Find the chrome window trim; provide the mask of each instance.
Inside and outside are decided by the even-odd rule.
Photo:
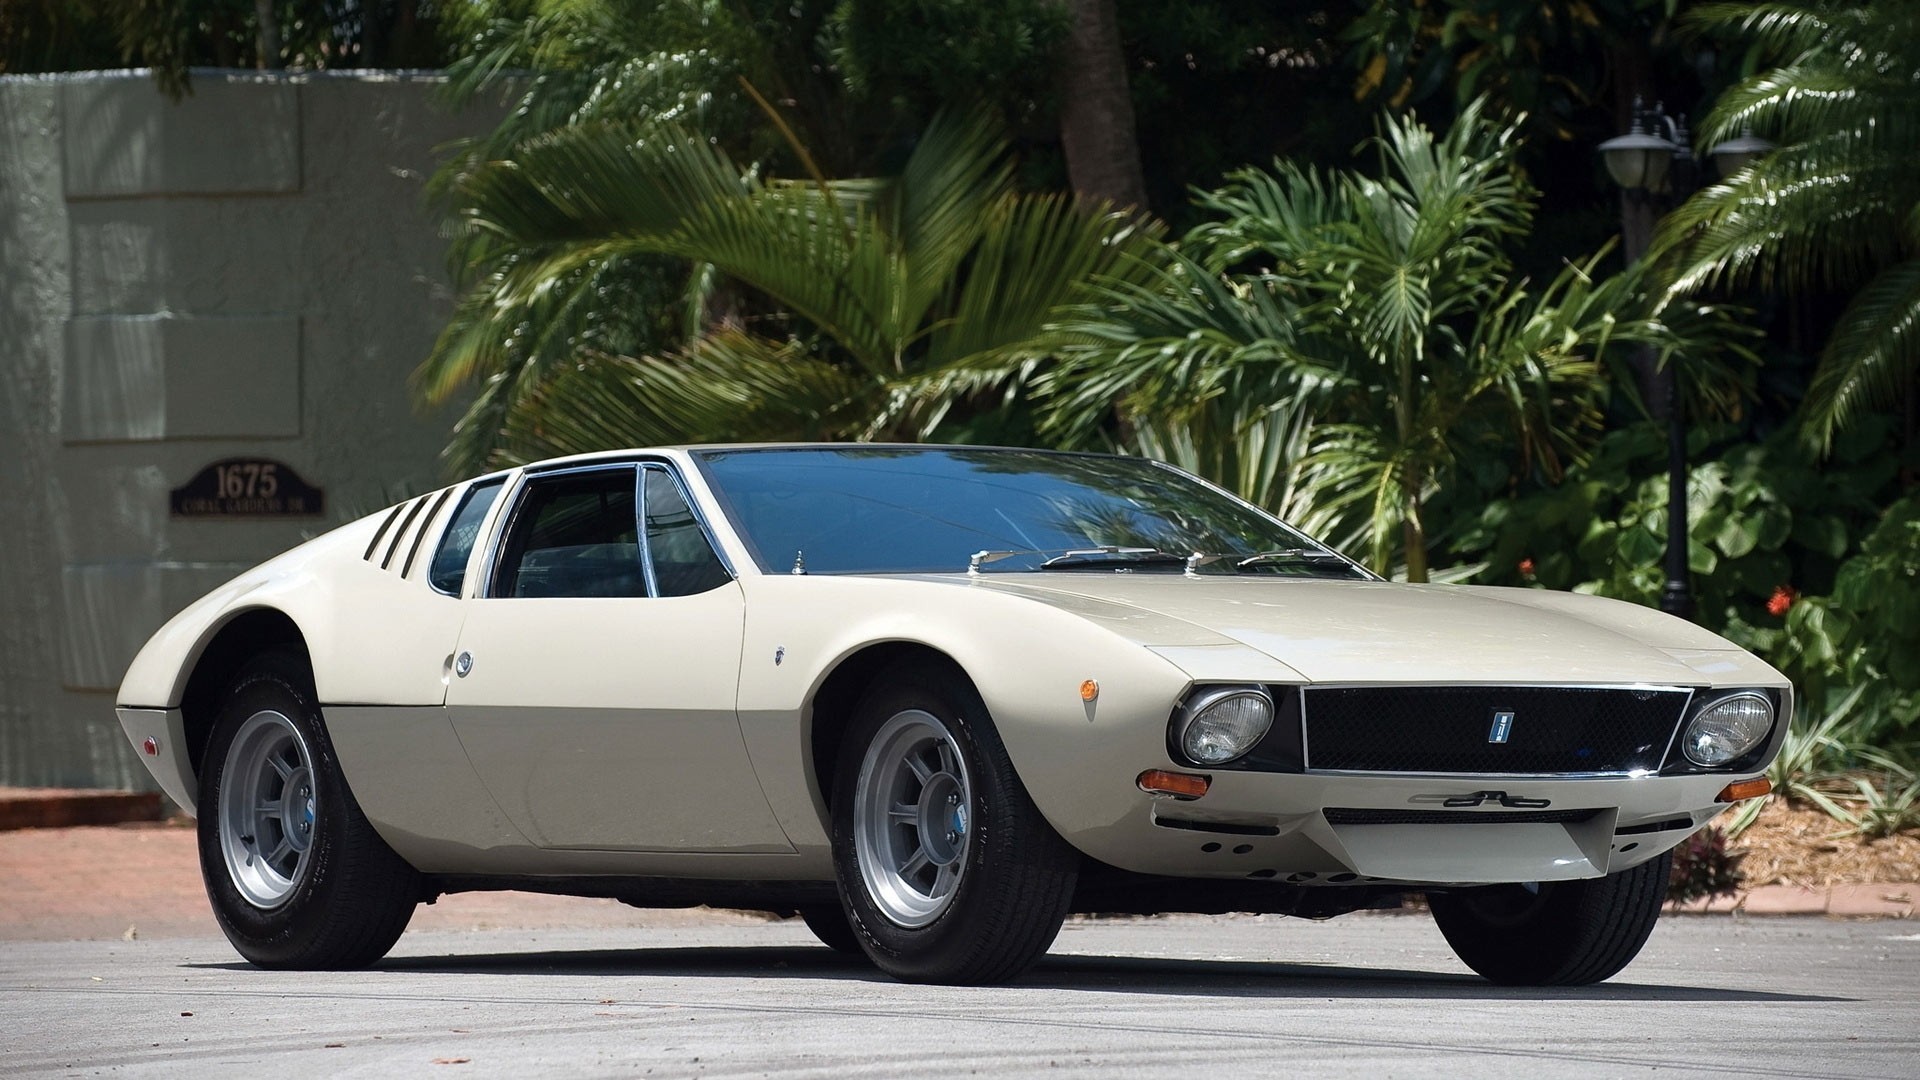
[[[652,464],[641,463],[635,471],[636,524],[643,575],[649,598],[660,598],[660,591],[652,557],[647,525],[646,480],[649,472],[655,468]]]
[[[494,531],[488,554],[488,571],[482,592],[476,594],[476,599],[527,599],[520,597],[501,597],[497,592],[505,539],[512,534],[525,510],[528,494],[535,480],[545,480],[569,475],[634,470],[637,485],[640,468],[640,462],[622,460],[609,462],[596,462],[564,468],[523,472],[510,494],[514,500]],[[636,506],[636,530],[642,526]]]
[[[932,452],[1014,450],[1028,454],[1078,458],[1128,457],[1195,482],[1303,540],[1307,544],[1333,554],[1362,575],[1362,580],[1383,581],[1387,580],[1345,554],[1280,517],[1222,487],[1170,463],[1135,455],[1023,447],[1002,447],[968,444],[892,443],[879,442],[844,444],[820,443],[782,443],[762,445],[694,446],[684,450],[690,469],[700,474],[709,494],[759,575],[786,576],[789,572],[785,566],[767,561],[746,532],[728,516],[732,508],[726,495],[712,480],[709,455],[718,453],[727,455],[806,451],[828,448]],[[812,571],[820,576],[886,576],[890,574],[919,575],[927,571]],[[722,546],[716,543],[713,548],[736,579],[740,576]],[[688,499],[698,518],[702,517],[694,500]],[[1286,580],[1276,575],[1270,580]]]
[[[1149,464],[1195,482],[1234,502],[1239,503],[1305,541],[1309,545],[1334,555],[1362,575],[1362,580],[1377,581],[1388,580],[1339,550],[1280,517],[1219,485],[1170,463],[1151,458],[1144,458]],[[1275,576],[1280,580],[1301,580],[1279,576]]]
[[[467,571],[472,571],[474,554],[480,554],[484,559],[489,553],[489,547],[481,541],[488,539],[484,532],[489,519],[501,512],[504,498],[519,488],[508,484],[509,477],[498,474],[488,474],[449,488],[449,492],[460,489],[460,498],[454,501],[446,523],[442,528],[429,555],[424,576],[431,591],[439,595],[460,599],[467,593],[467,575],[463,573],[461,591],[456,593],[444,590],[433,584],[432,565],[444,542],[446,529],[450,528],[468,498],[474,490],[485,485],[497,483],[500,488],[478,526],[482,533],[476,537],[473,549],[469,551]]]
[[[468,580],[463,586],[471,599],[493,599],[492,588],[503,541],[528,482],[528,473],[523,469],[503,490],[489,516],[492,527],[484,545],[475,545],[481,554],[480,575],[470,572],[477,568],[470,565]]]
[[[698,503],[690,487],[671,461],[654,459],[644,459],[639,462],[643,470],[654,469],[666,473],[689,510],[708,546],[730,578],[738,582],[740,576]],[[645,528],[644,512],[640,523],[643,533]]]
[[[1301,765],[1302,775],[1369,777],[1382,779],[1403,778],[1426,780],[1462,780],[1472,777],[1507,779],[1633,779],[1658,777],[1669,759],[1676,741],[1693,715],[1694,700],[1700,688],[1665,684],[1652,684],[1484,682],[1480,681],[1407,683],[1381,681],[1293,684],[1300,693]],[[1423,773],[1364,770],[1316,769],[1312,767],[1307,725],[1308,689],[1398,689],[1444,688],[1614,690],[1685,693],[1686,697],[1657,767],[1651,771],[1561,772],[1537,773]]]
[[[655,453],[636,453],[631,455],[572,465],[543,467],[531,466],[523,470],[521,483],[532,477],[545,477],[622,465],[638,467],[657,467],[665,470],[675,483],[710,547],[730,577],[737,581],[741,578],[740,572],[701,505],[686,477],[682,475],[682,464],[671,457]],[[688,457],[696,471],[702,467],[697,453],[689,453]],[[506,535],[503,528],[496,531],[496,538]]]

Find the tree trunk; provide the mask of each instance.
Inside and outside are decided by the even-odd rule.
[[[1147,204],[1144,177],[1117,22],[1115,0],[1068,0],[1071,24],[1065,44],[1060,80],[1062,101],[1060,123],[1070,182],[1076,194],[1088,200],[1109,202],[1123,208],[1146,210]]]
[[[1403,534],[1406,553],[1407,582],[1412,583],[1427,583],[1429,579],[1429,566],[1425,547],[1426,541],[1421,514],[1420,498],[1416,492],[1409,491],[1407,495],[1406,514],[1403,524]]]
[[[280,69],[285,66],[281,56],[282,43],[273,0],[254,0],[257,25],[257,67],[262,70]]]

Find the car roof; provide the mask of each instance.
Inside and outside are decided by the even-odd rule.
[[[626,459],[635,455],[656,454],[680,456],[709,452],[784,450],[861,450],[950,452],[955,451],[999,451],[1077,456],[1114,456],[1080,451],[1063,451],[1032,447],[934,443],[822,442],[738,442],[733,443],[685,444],[624,448],[565,456],[528,463],[524,468],[544,470],[553,467]]]

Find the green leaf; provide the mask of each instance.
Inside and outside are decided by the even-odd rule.
[[[1664,538],[1645,529],[1622,529],[1618,549],[1620,561],[1630,566],[1658,564],[1664,552]]]
[[[1696,575],[1712,575],[1719,565],[1719,559],[1710,546],[1697,540],[1690,540],[1688,547],[1688,559],[1689,569]]]
[[[1737,559],[1753,551],[1760,542],[1760,529],[1757,515],[1736,513],[1727,517],[1712,535],[1712,541],[1727,557]]]
[[[1791,533],[1793,514],[1786,506],[1775,503],[1766,505],[1758,512],[1755,528],[1758,545],[1765,550],[1778,550]]]
[[[1848,538],[1845,522],[1839,516],[1828,514],[1795,514],[1792,524],[1791,539],[1797,544],[1835,559],[1841,558],[1847,552]]]
[[[1895,649],[1886,654],[1885,661],[1888,676],[1899,687],[1910,690],[1920,689],[1920,649]]]

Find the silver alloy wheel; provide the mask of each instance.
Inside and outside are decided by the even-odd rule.
[[[856,858],[868,895],[882,914],[895,923],[909,929],[928,926],[948,908],[960,884],[970,841],[971,784],[959,747],[945,725],[930,713],[917,709],[898,712],[877,731],[864,755],[854,793],[853,835]]]
[[[318,809],[311,755],[302,736],[288,717],[271,709],[255,713],[240,726],[229,747],[220,786],[219,827],[220,846],[231,880],[243,898],[259,909],[272,909],[286,902],[307,874]]]

